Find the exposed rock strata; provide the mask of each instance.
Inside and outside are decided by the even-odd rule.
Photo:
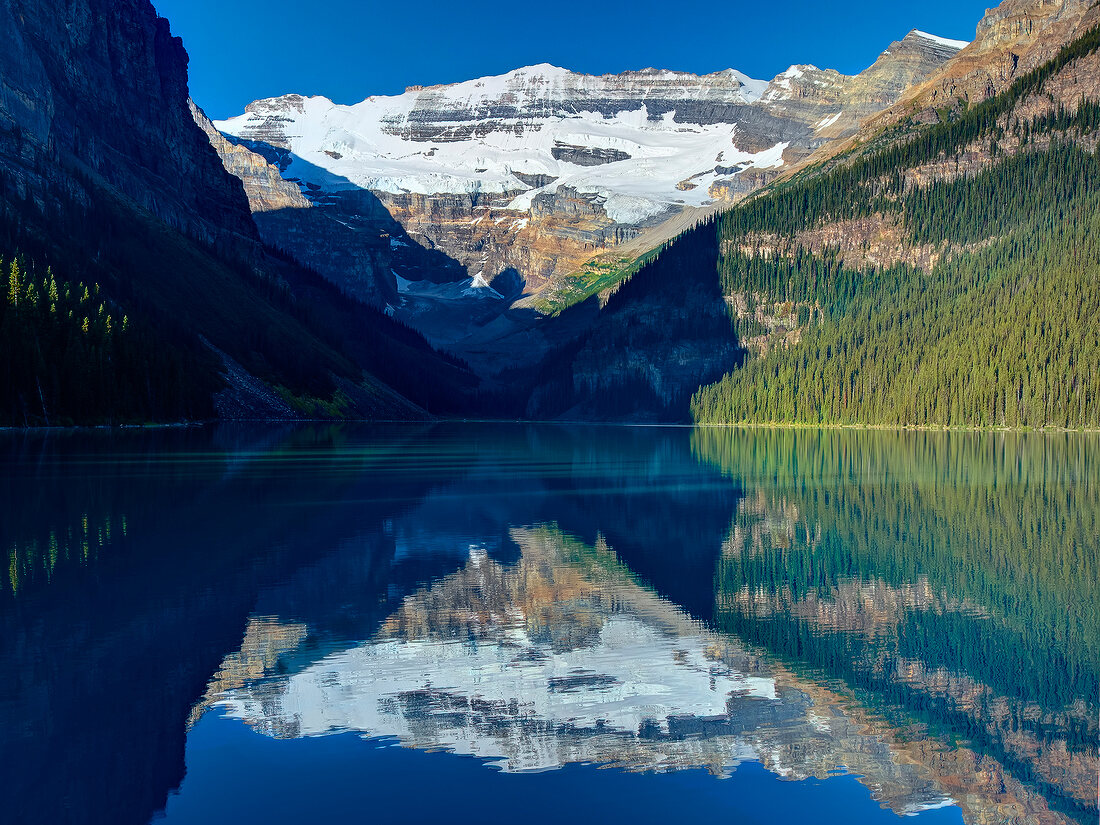
[[[939,122],[942,113],[985,100],[1005,90],[1017,79],[1053,58],[1060,48],[1100,21],[1100,7],[1085,0],[1006,0],[988,11],[977,26],[974,41],[922,80],[913,84],[895,103],[871,118],[851,137],[823,147],[810,158],[811,162],[824,161],[839,153],[867,144],[884,131],[900,123],[929,124]],[[1074,104],[1088,89],[1083,87],[1072,100]],[[1096,75],[1088,75],[1094,84]]]

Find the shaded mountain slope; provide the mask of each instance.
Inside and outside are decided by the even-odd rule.
[[[50,396],[48,385],[61,367],[46,357],[83,326],[80,312],[44,326],[10,288],[3,309],[7,337],[20,341],[21,369],[4,373],[0,420],[18,424],[64,422],[171,420],[227,415],[294,417],[311,416],[422,417],[424,406],[460,407],[475,385],[461,365],[437,355],[420,337],[341,294],[319,276],[263,247],[239,180],[228,173],[192,117],[187,98],[186,52],[146,0],[78,0],[70,4],[0,2],[0,31],[9,47],[0,58],[0,252],[7,265],[15,258],[45,296],[51,279],[88,286],[100,301],[88,311],[127,317],[146,357],[131,358],[121,382],[131,388],[92,411]],[[377,367],[415,397],[410,401],[370,373]]]

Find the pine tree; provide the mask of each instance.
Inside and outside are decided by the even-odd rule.
[[[10,265],[9,272],[8,303],[14,307],[19,307],[24,291],[21,268],[17,258],[13,258]]]

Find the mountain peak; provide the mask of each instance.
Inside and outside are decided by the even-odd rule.
[[[946,38],[915,29],[912,29],[902,41],[910,41],[917,39],[928,41],[944,47],[958,51],[971,44],[969,41],[958,40]]]
[[[575,73],[570,70],[547,62],[540,63],[518,68],[509,74],[530,74],[534,73],[549,74],[570,74]]]
[[[259,99],[245,106],[245,113],[269,113],[282,111],[305,112],[306,102],[318,100],[331,104],[329,99],[319,95],[303,95],[295,93],[290,93],[274,97]]]
[[[544,80],[560,80],[579,74],[568,69],[548,63],[540,63],[513,69],[499,74],[487,75],[461,81],[422,85],[411,85],[405,88],[405,94],[429,91],[469,87],[476,88],[512,83],[529,78]]]

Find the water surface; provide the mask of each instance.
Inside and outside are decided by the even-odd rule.
[[[8,562],[0,593],[0,789],[12,821],[93,823],[630,821],[642,823],[711,816],[734,822],[1096,823],[1100,645],[1100,440],[1088,436],[457,425],[392,427],[212,428],[171,431],[4,435],[0,547]]]

